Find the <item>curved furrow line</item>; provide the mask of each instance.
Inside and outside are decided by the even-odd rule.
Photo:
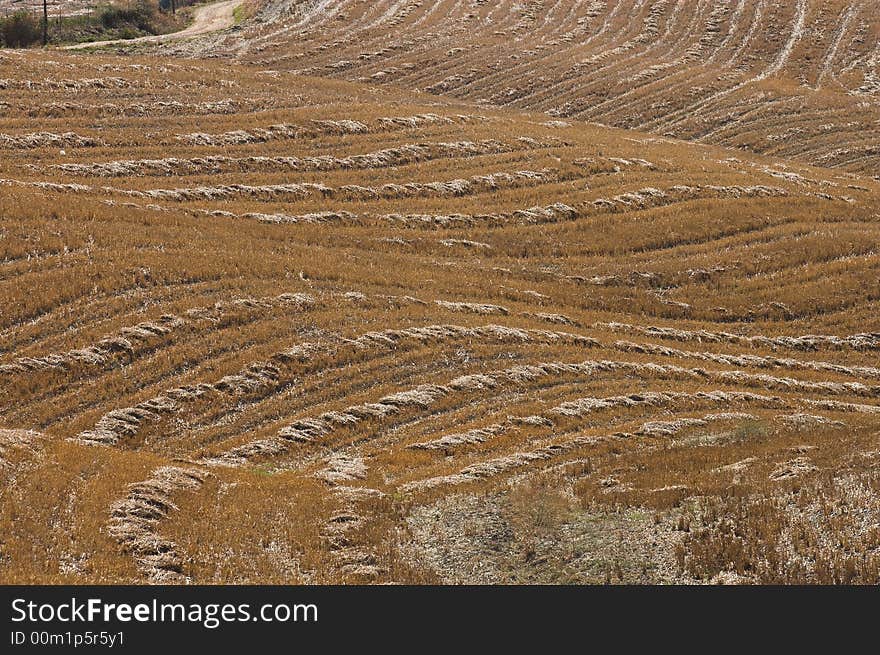
[[[158,320],[144,321],[132,326],[123,327],[115,333],[99,340],[93,345],[38,357],[24,357],[5,364],[0,364],[0,376],[9,376],[56,369],[71,370],[81,373],[81,369],[101,369],[131,362],[133,358],[153,351],[175,333],[185,329],[216,328],[217,324],[230,319],[237,310],[268,309],[281,306],[294,308],[300,313],[316,306],[314,297],[300,293],[287,293],[276,297],[260,299],[244,298],[227,301],[218,301],[213,306],[196,307],[186,311],[183,315],[163,314]]]
[[[598,104],[584,108],[581,112],[572,115],[584,120],[598,120],[615,122],[614,115],[640,111],[637,118],[629,119],[633,127],[643,116],[645,111],[653,108],[659,103],[668,102],[668,98],[673,97],[685,86],[692,89],[694,84],[711,75],[717,76],[717,68],[710,68],[735,36],[735,26],[730,28],[727,35],[708,57],[703,51],[715,41],[713,35],[721,31],[719,26],[722,17],[727,14],[727,7],[718,4],[708,15],[704,35],[692,46],[684,50],[677,58],[649,66],[626,80],[631,87]],[[732,23],[740,19],[745,1],[740,1],[731,19]],[[679,39],[686,42],[690,40],[692,29],[682,29]],[[732,66],[733,60],[729,59],[719,66],[722,70]],[[694,12],[692,20],[696,21],[702,12]],[[671,71],[662,77],[656,78],[657,74]]]
[[[791,370],[808,370],[822,372],[831,372],[846,376],[860,379],[865,378],[880,379],[880,368],[869,366],[848,366],[820,361],[807,361],[790,358],[769,357],[750,354],[736,354],[709,352],[686,351],[653,344],[618,341],[613,344],[614,348],[622,351],[687,359],[696,359],[730,365],[757,368],[771,368]]]
[[[729,88],[714,94],[673,114],[664,117],[658,121],[653,122],[640,126],[641,129],[658,130],[669,130],[695,114],[703,111],[705,107],[710,105],[725,97],[737,92],[744,87],[755,84],[771,77],[781,71],[787,63],[793,49],[803,36],[808,4],[807,0],[797,0],[796,13],[790,36],[771,65],[755,76]]]
[[[645,60],[663,59],[663,55],[655,51],[664,44],[665,38],[657,33],[660,14],[666,7],[658,3],[652,6],[644,20],[644,28],[632,39],[614,49],[591,56],[575,66],[574,71],[585,71],[589,68],[589,74],[574,76],[573,84],[561,87],[553,94],[543,88],[520,99],[516,106],[521,107],[535,106],[554,114],[586,120],[590,117],[605,119],[605,114],[598,109],[605,104],[602,97],[613,96],[608,102],[617,100],[631,92],[635,85],[638,89],[639,76],[651,70],[643,68]],[[562,105],[547,106],[546,102],[551,102],[560,97],[573,97],[578,99]],[[702,7],[700,4],[691,15],[691,21],[700,20]],[[611,62],[594,69],[588,66],[596,61],[604,62],[608,57],[613,57]],[[692,39],[690,30],[682,30],[679,35],[688,40]],[[697,50],[689,51],[684,55],[688,59],[698,56]],[[678,8],[676,4],[670,20],[677,20]],[[635,75],[627,74],[634,67],[637,71]],[[608,79],[617,80],[609,87]],[[626,55],[621,58],[614,55]]]
[[[484,61],[489,61],[503,54],[503,46],[495,40],[481,41],[463,48],[457,44],[462,43],[463,29],[455,26],[444,33],[429,32],[424,40],[416,35],[410,36],[406,54],[400,54],[410,59],[415,53],[423,57],[411,68],[400,67],[400,71],[394,78],[395,82],[418,88],[433,86],[442,83],[445,79],[452,80],[466,77],[461,71],[470,71],[471,63],[462,57],[462,64],[449,63],[450,59],[471,47],[477,48],[482,52]],[[496,32],[504,31],[505,26],[512,24],[515,19],[508,3],[493,3],[492,14],[503,8],[508,8],[507,12],[502,20],[486,18],[486,23],[496,28]],[[437,52],[434,57],[431,52],[445,49],[444,53]]]
[[[460,71],[469,64],[465,61],[459,66],[443,66],[438,61],[423,70],[420,69],[414,72],[414,78],[406,75],[401,78],[401,82],[405,82],[409,85],[420,87],[427,85],[432,86],[443,82],[444,78],[438,78],[434,71],[437,70],[439,75],[445,75],[448,80],[457,80],[461,75]],[[465,78],[460,83],[456,82],[456,92],[468,97],[477,92],[470,89],[472,81]],[[607,29],[607,24],[603,24],[597,32],[586,37],[585,41],[579,45],[584,46],[603,35]],[[488,74],[485,79],[490,82],[497,77],[501,77],[507,74],[507,69],[501,70],[500,65],[495,71]],[[501,60],[497,59],[505,54],[504,43],[496,43],[493,50],[497,62]],[[587,11],[587,18],[598,15],[594,7],[595,3],[591,3]],[[560,52],[560,60],[569,51],[576,46],[569,46]],[[484,52],[484,61],[490,61],[492,53]],[[430,74],[429,79],[433,79],[433,83],[428,84],[426,73]],[[615,13],[621,3],[617,3],[614,9]],[[514,67],[511,72],[516,73],[518,68]],[[498,25],[499,29],[504,26]],[[509,3],[498,3],[506,5]]]
[[[782,348],[797,350],[829,350],[848,349],[860,351],[880,349],[880,333],[862,333],[844,336],[830,335],[778,336],[754,335],[742,335],[725,332],[715,332],[704,330],[690,330],[668,327],[636,325],[614,322],[612,323],[596,323],[595,327],[609,330],[613,332],[625,332],[641,334],[657,338],[679,341],[690,341],[744,344],[751,347]]]
[[[234,157],[220,155],[192,158],[180,158],[172,157],[159,159],[120,160],[82,164],[56,164],[49,168],[65,174],[86,177],[175,176],[210,175],[233,172],[248,173],[282,171],[313,172],[380,169],[401,167],[426,162],[511,153],[526,153],[532,150],[566,147],[565,141],[539,140],[521,136],[516,143],[507,143],[495,140],[413,143],[362,154],[338,157],[328,155],[308,157],[262,156]]]
[[[396,183],[389,183],[376,187],[370,187],[352,184],[334,188],[321,183],[296,183],[257,185],[237,184],[180,188],[163,188],[142,190],[111,187],[107,186],[98,187],[76,184],[59,184],[47,182],[24,182],[2,179],[0,184],[41,188],[60,193],[115,195],[176,202],[207,201],[247,198],[262,200],[277,200],[300,201],[316,198],[331,198],[354,203],[370,199],[442,198],[491,193],[504,189],[513,189],[578,179],[575,174],[546,168],[538,171],[529,170],[503,171],[443,181]]]
[[[54,336],[54,334],[25,334],[18,336],[13,333],[56,321],[62,325],[54,328],[64,330],[69,328],[66,320],[59,320],[58,314],[62,313],[67,316],[88,315],[97,320],[112,318],[112,314],[102,312],[97,309],[103,304],[118,302],[121,297],[135,302],[135,298],[148,293],[136,282],[127,287],[117,289],[112,293],[85,294],[78,298],[58,303],[49,310],[38,314],[17,317],[15,325],[0,332],[1,337],[0,352],[12,351],[21,347],[23,343],[36,344]],[[201,287],[207,287],[217,280],[200,280],[166,284],[157,291],[162,291],[198,293]],[[149,302],[166,303],[165,299],[156,299],[157,289],[153,288],[149,290]]]
[[[826,53],[823,59],[818,77],[816,81],[816,89],[820,88],[825,80],[829,78],[834,79],[833,72],[833,67],[837,54],[850,26],[855,18],[864,8],[864,2],[850,2],[846,10],[840,19],[839,25],[835,31],[832,44]]]
[[[199,467],[162,466],[153,470],[148,479],[129,485],[128,495],[111,506],[108,534],[120,544],[123,551],[133,557],[140,571],[151,584],[177,584],[190,582],[183,570],[183,558],[175,543],[159,534],[160,523],[178,508],[174,503],[174,497],[182,492],[196,493],[200,490],[210,474]]]
[[[716,370],[685,368],[677,366],[614,360],[587,360],[577,363],[555,362],[521,366],[488,374],[469,375],[454,379],[445,385],[427,384],[383,397],[375,402],[351,406],[341,412],[331,411],[314,418],[301,419],[279,430],[275,437],[245,444],[203,462],[207,464],[238,466],[256,457],[263,458],[286,453],[292,443],[324,443],[329,435],[341,429],[348,431],[358,429],[361,423],[380,421],[413,407],[426,411],[446,401],[454,393],[482,392],[504,383],[570,374],[591,379],[608,374],[624,373],[652,379],[687,380],[790,392],[880,397],[880,386],[869,386],[859,382],[808,381],[787,377],[783,378],[737,370]],[[627,405],[632,399],[620,396],[613,405],[575,402],[563,405],[554,413],[577,416],[597,408]]]
[[[641,27],[634,21],[628,21],[623,31],[615,32],[605,48],[586,57],[581,57],[560,76],[558,82],[538,85],[535,89],[525,91],[517,106],[526,106],[548,112],[547,102],[558,102],[558,98],[576,94],[583,75],[587,70],[594,75],[607,74],[620,64],[615,55],[628,53],[643,45],[647,45],[654,36],[656,16],[652,10],[648,8],[648,13],[642,20]],[[631,13],[637,16],[644,8],[645,0],[635,0]],[[558,113],[553,111],[553,115],[566,115],[565,112]]]
[[[569,40],[563,39],[567,45],[557,49],[547,49],[546,54],[535,52],[535,56],[531,56],[524,57],[517,53],[507,57],[521,59],[523,62],[510,66],[493,66],[491,71],[477,79],[463,79],[461,84],[456,84],[453,89],[455,96],[471,98],[478,93],[486,97],[491,97],[499,93],[501,87],[509,83],[511,79],[521,79],[539,66],[548,73],[558,73],[562,71],[561,64],[578,51],[602,36],[604,32],[604,25],[596,33],[590,33],[587,27],[597,15],[602,2],[592,2],[586,8],[585,16],[577,22],[578,27],[568,33],[573,37]],[[442,69],[448,80],[454,80],[463,67],[446,66]],[[507,44],[502,42],[496,45],[496,61],[506,53]],[[414,77],[403,77],[408,84],[413,84],[423,79],[427,70]],[[572,42],[575,34],[585,37],[584,41],[577,43]],[[435,69],[441,66],[435,65]]]
[[[434,113],[425,113],[405,116],[384,116],[367,123],[358,120],[346,119],[314,119],[308,124],[281,123],[247,130],[236,130],[219,133],[192,132],[174,135],[175,140],[194,146],[224,146],[261,143],[291,140],[315,140],[323,136],[369,135],[395,133],[430,126],[449,126],[483,122],[491,119],[485,116],[473,114],[439,115]]]
[[[176,413],[185,406],[206,396],[234,398],[243,395],[263,395],[276,392],[303,371],[316,371],[325,366],[323,358],[337,359],[356,357],[366,352],[450,340],[486,339],[516,343],[547,342],[592,343],[588,338],[568,333],[543,330],[526,330],[495,325],[470,328],[454,325],[433,325],[429,326],[366,333],[354,339],[346,339],[337,347],[324,343],[302,343],[275,354],[265,361],[254,362],[237,374],[225,376],[214,382],[175,388],[129,408],[114,410],[100,419],[93,429],[81,433],[72,440],[94,445],[115,445],[122,439],[130,440],[137,435],[142,424],[158,422],[163,416]]]
[[[880,378],[880,370],[873,367],[856,366],[852,367],[827,362],[762,356],[747,354],[684,351],[651,344],[640,344],[623,341],[606,344],[591,338],[590,347],[596,349],[610,349],[626,352],[702,360],[721,364],[757,368],[775,368],[835,373],[860,380],[865,377],[875,379]],[[757,383],[777,388],[783,388],[790,383],[790,379],[772,378],[765,376],[749,376],[744,383],[752,387]],[[272,438],[255,448],[254,452],[262,456],[272,449],[281,452],[284,448],[283,442],[289,435],[279,433],[279,437]],[[246,451],[250,452],[251,445],[246,445],[227,459],[231,462],[235,460]],[[720,376],[718,380],[733,379],[742,371]],[[851,391],[858,392],[865,392],[867,388],[858,383]],[[380,416],[372,416],[372,419],[384,417],[386,413],[392,415],[398,413],[390,408]],[[494,375],[504,378],[510,371],[493,374],[486,374],[490,379]],[[441,395],[444,405],[449,404],[448,392]],[[358,412],[369,414],[369,407],[354,413],[357,418]],[[494,380],[490,388],[494,389],[498,380]],[[516,368],[513,372],[519,374],[522,369]],[[336,412],[330,412],[330,416],[337,416]],[[441,385],[456,388],[451,382],[449,385]],[[255,426],[251,425],[248,430],[253,431]],[[706,375],[714,376],[716,372],[711,372]],[[225,459],[221,456],[218,461]]]
[[[479,458],[455,473],[409,480],[398,485],[397,489],[403,493],[420,494],[440,487],[453,486],[482,482],[528,466],[529,474],[539,473],[541,469],[532,465],[538,462],[553,460],[574,451],[613,441],[650,449],[654,440],[673,436],[684,430],[695,427],[705,427],[716,422],[747,421],[757,419],[754,415],[738,411],[715,412],[699,418],[687,417],[647,421],[631,431],[600,435],[584,435],[577,419],[608,407],[630,407],[642,404],[653,407],[675,406],[679,402],[721,406],[753,404],[766,408],[786,408],[783,399],[752,394],[731,394],[722,390],[692,394],[677,392],[649,392],[610,398],[588,398],[563,404],[538,417],[553,434],[549,444],[529,451],[518,450],[487,459]],[[496,437],[503,429],[495,428],[487,435],[465,433],[415,445],[427,450],[442,450],[472,444],[483,444],[489,438]],[[841,427],[843,423],[823,417],[800,413],[776,415],[777,420],[794,426],[823,424]],[[807,399],[795,399],[799,404],[841,412],[861,412],[873,414],[880,411],[878,406],[860,406],[830,403],[825,404]],[[559,441],[561,437],[575,437]],[[441,445],[444,440],[452,444]],[[696,409],[692,405],[688,411]]]
[[[716,68],[711,68],[705,65],[714,62],[711,58],[702,64],[675,74],[668,79],[649,84],[653,89],[649,95],[641,98],[642,103],[652,108],[669,105],[669,98],[678,98],[685,99],[686,95],[685,90],[689,91],[693,89],[695,84],[701,82],[706,78],[711,77],[717,78],[719,71],[737,70],[736,64],[758,33],[763,17],[763,10],[766,0],[759,0],[754,4],[755,12],[749,28],[742,41],[728,57]],[[650,129],[646,121],[643,117],[627,127],[641,130]],[[724,46],[728,46],[735,37],[735,33],[732,29],[729,39],[725,39]],[[647,104],[651,100],[655,101],[651,104]]]

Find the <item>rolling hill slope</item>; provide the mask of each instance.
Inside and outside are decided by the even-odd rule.
[[[267,3],[256,19],[235,32],[175,48],[175,52],[232,57],[268,68],[400,87],[492,105],[544,111],[563,119],[573,118],[752,151],[877,176],[880,172],[880,109],[880,19],[874,3],[861,0],[792,0],[786,3],[763,0],[532,0],[524,1],[446,0],[440,1],[287,0]]]
[[[512,38],[536,34],[565,43],[565,32],[599,21],[620,40],[615,15],[642,15],[628,6],[586,20],[564,1],[532,13],[507,11],[507,3],[321,3],[323,26],[288,59],[279,43],[307,27],[297,13],[248,41],[240,56],[254,64],[56,53],[0,54],[0,577],[7,582],[857,582],[877,582],[880,573],[878,399],[880,185],[849,160],[842,171],[779,158],[785,153],[812,162],[825,147],[805,136],[804,150],[765,156],[703,143],[581,122],[584,111],[561,112],[567,118],[471,102],[510,85],[503,69],[474,87],[449,87],[458,100],[324,75],[331,60],[358,59],[338,77],[371,78],[396,59],[359,60],[373,26],[391,22],[399,34],[442,31],[433,47],[449,49],[460,38],[466,51],[433,61],[392,78],[402,87],[424,88],[487,58],[480,31],[469,43],[463,35],[487,13],[497,14],[492,47],[504,53]],[[655,19],[660,36],[673,20],[698,22],[708,17],[667,4]],[[751,25],[758,6],[781,22],[770,5],[733,5],[724,21]],[[618,52],[612,61],[621,78],[634,74],[642,41],[630,34],[632,62]],[[838,63],[852,51],[847,29],[825,79],[842,79]],[[686,117],[700,97],[663,91]],[[562,82],[568,59],[552,59],[546,72]],[[751,82],[717,103],[748,97],[760,83]],[[501,104],[546,110],[535,97]],[[352,35],[349,44],[332,45],[333,29]],[[312,78],[279,69],[287,66],[323,74]],[[545,56],[539,49],[520,63],[528,68]],[[716,65],[747,66],[719,53]],[[672,38],[670,53],[693,47]]]

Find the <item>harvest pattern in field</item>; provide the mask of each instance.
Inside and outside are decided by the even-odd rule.
[[[166,47],[195,54],[204,42],[230,46],[249,67],[211,61],[59,52],[0,53],[0,577],[5,582],[334,582],[878,582],[880,578],[880,323],[880,183],[870,177],[872,160],[814,167],[843,132],[768,149],[749,121],[767,108],[747,98],[783,88],[856,107],[866,13],[855,3],[824,46],[801,32],[830,14],[813,3],[684,2],[459,2],[268,2],[257,20],[234,32]],[[742,101],[751,109],[717,132],[694,133],[698,119],[720,116]],[[582,118],[668,131],[700,143],[597,125]],[[778,96],[778,103],[812,126],[811,106]],[[528,89],[509,88],[537,69],[547,78]],[[807,54],[818,66],[783,84]],[[851,138],[870,144],[875,132],[858,123]],[[647,111],[657,95],[679,105]],[[562,111],[567,93],[590,100]],[[850,114],[860,122],[875,115],[869,106]],[[608,96],[600,98],[599,74],[609,76]],[[659,55],[654,69],[640,70],[650,52]],[[404,45],[386,43],[389,26]]]
[[[412,89],[483,104],[541,111],[565,119],[578,119],[759,152],[780,157],[875,175],[880,174],[880,111],[876,102],[880,87],[880,20],[874,4],[860,0],[792,0],[786,3],[763,0],[592,0],[497,0],[440,0],[436,2],[279,0],[269,3],[239,31],[171,47],[176,55],[222,54],[267,68]]]

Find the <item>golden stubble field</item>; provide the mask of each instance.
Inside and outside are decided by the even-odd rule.
[[[821,168],[793,160],[497,106],[413,92],[411,87],[303,76],[300,71],[211,60],[83,54],[1,52],[0,62],[0,581],[16,583],[733,582],[877,583],[880,577],[879,183],[854,167]]]
[[[175,44],[167,53],[227,57],[268,68],[456,97],[474,103],[545,112],[557,118],[584,120],[765,154],[875,176],[880,173],[880,15],[875,2],[860,0],[402,0],[273,0],[239,30],[198,42]]]

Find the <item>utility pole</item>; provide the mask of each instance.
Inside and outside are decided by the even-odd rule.
[[[43,0],[43,46],[45,47],[48,43],[48,11],[47,4],[48,0]]]

